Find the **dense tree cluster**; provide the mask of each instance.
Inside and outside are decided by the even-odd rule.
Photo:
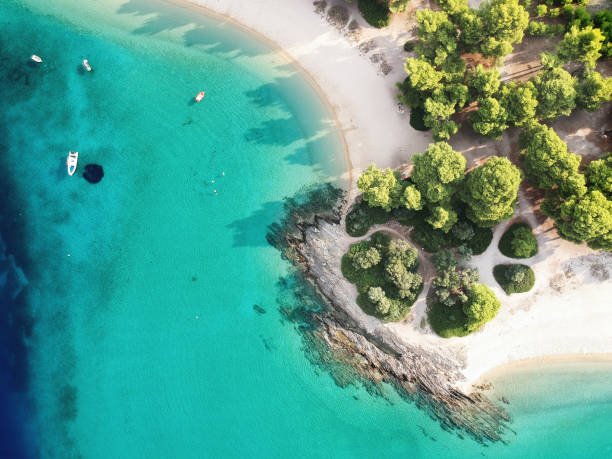
[[[555,225],[560,236],[568,240],[579,243],[585,240],[590,248],[612,250],[612,196],[610,192],[612,180],[612,171],[610,154],[600,160],[592,162],[584,171],[580,170],[581,157],[568,152],[566,145],[551,128],[535,123],[522,133],[519,140],[522,150],[522,157],[528,180],[534,185],[547,191],[547,196],[541,207],[543,212],[555,220]]]
[[[468,219],[473,224],[480,227],[490,227],[513,216],[519,185],[522,180],[522,172],[506,158],[492,158],[466,175],[466,159],[461,153],[457,152],[446,142],[437,142],[430,145],[424,153],[412,155],[412,161],[414,166],[408,179],[402,181],[400,176],[389,169],[382,171],[373,165],[363,172],[358,181],[358,187],[369,206],[379,207],[388,212],[400,208],[406,211],[416,212],[422,222],[429,225],[429,231],[417,224],[416,232],[428,238],[440,233],[449,234],[448,239],[459,245],[462,240],[462,231],[450,232],[459,221],[464,222]],[[473,225],[467,225],[466,231],[475,232]],[[448,244],[439,241],[435,250]],[[415,237],[425,247],[428,241],[422,242],[422,237]]]
[[[457,336],[463,336],[479,329],[488,321],[495,317],[501,305],[493,291],[483,284],[478,284],[479,276],[478,271],[467,266],[471,256],[470,250],[461,245],[457,250],[445,249],[434,254],[432,259],[437,271],[437,276],[432,283],[432,296],[428,312],[431,325],[438,334],[444,337]]]
[[[356,284],[359,294],[357,302],[363,308],[365,312],[386,321],[397,321],[403,319],[421,291],[423,283],[421,276],[417,273],[418,265],[417,251],[406,241],[391,238],[386,234],[379,232],[373,235],[369,240],[352,245],[342,260],[342,273],[351,282]]]
[[[494,138],[500,138],[504,130],[512,126],[522,126],[533,120],[549,120],[568,115],[577,107],[593,111],[612,97],[612,78],[605,79],[594,70],[597,59],[612,52],[607,33],[612,30],[607,14],[602,14],[592,21],[590,14],[587,21],[577,22],[574,17],[555,53],[542,54],[542,70],[528,82],[501,84],[499,70],[486,68],[480,64],[473,68],[467,68],[461,54],[470,52],[499,58],[512,51],[513,44],[520,42],[528,25],[528,14],[518,0],[497,0],[482,3],[479,10],[469,8],[466,0],[437,0],[443,11],[421,10],[416,13],[418,40],[414,48],[418,57],[406,59],[405,68],[408,77],[398,85],[401,101],[412,108],[411,123],[415,128],[431,128],[435,140],[448,140],[460,127],[454,115],[468,106],[477,108],[469,118],[475,132]],[[553,35],[562,32],[563,25],[549,25],[542,22],[530,22],[529,27],[532,35]],[[567,62],[581,63],[582,69],[574,78],[562,67]],[[544,4],[538,13],[546,14]],[[571,7],[573,14],[582,10]],[[554,10],[554,15],[558,15],[559,9]]]

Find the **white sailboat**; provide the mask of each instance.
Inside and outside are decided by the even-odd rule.
[[[88,59],[84,59],[82,62],[83,67],[84,67],[87,72],[91,72],[92,69],[88,62]]]
[[[34,54],[32,55],[31,56],[31,60],[38,63],[42,63],[42,58]]]

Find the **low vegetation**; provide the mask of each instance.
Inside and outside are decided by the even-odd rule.
[[[505,292],[509,295],[515,293],[522,293],[527,292],[533,288],[535,281],[535,275],[532,269],[526,265],[518,264],[502,264],[494,266],[493,273],[496,280]]]
[[[530,258],[537,254],[538,250],[537,242],[529,225],[525,223],[515,223],[506,230],[500,239],[498,247],[501,253],[510,258]]]
[[[342,272],[346,279],[355,284],[359,293],[357,303],[368,314],[375,316],[384,321],[398,321],[404,318],[422,290],[423,284],[421,276],[417,273],[418,265],[418,252],[405,241],[391,238],[382,232],[378,232],[373,234],[369,240],[360,242],[351,246],[348,253],[344,255],[341,266]]]
[[[358,8],[366,22],[374,27],[379,28],[385,27],[389,24],[392,14],[404,12],[407,7],[410,0],[358,0]],[[345,0],[349,3],[351,3],[355,0]]]

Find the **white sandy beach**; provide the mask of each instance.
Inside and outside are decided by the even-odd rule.
[[[368,327],[386,327],[395,331],[408,343],[451,353],[465,364],[466,387],[492,368],[511,362],[546,356],[572,354],[612,354],[612,254],[601,253],[559,239],[548,221],[536,220],[525,197],[521,196],[517,213],[534,227],[539,243],[539,255],[522,262],[531,266],[536,273],[536,284],[531,292],[508,297],[493,279],[492,268],[496,263],[513,262],[498,251],[497,243],[509,221],[498,226],[492,243],[486,252],[472,260],[480,270],[482,281],[493,288],[502,302],[502,308],[497,317],[482,330],[464,338],[443,339],[434,334],[423,320],[425,312],[424,295],[418,300],[408,318],[400,324],[381,325],[376,319],[365,316],[356,305],[354,311]],[[306,70],[321,89],[334,109],[346,140],[355,177],[365,167],[374,161],[379,166],[395,167],[408,161],[410,154],[423,151],[431,141],[431,134],[416,131],[409,126],[407,114],[398,115],[395,83],[405,77],[402,64],[407,55],[401,48],[410,35],[411,12],[395,17],[389,28],[379,31],[367,26],[353,6],[335,2],[349,7],[350,21],[356,19],[361,27],[358,40],[347,36],[347,28],[339,30],[318,13],[310,0],[190,0],[217,13],[228,17],[273,41]],[[371,58],[378,52],[393,69],[386,75],[381,72],[380,57]],[[339,261],[330,263],[332,269],[339,270]],[[420,6],[415,1],[410,8]]]

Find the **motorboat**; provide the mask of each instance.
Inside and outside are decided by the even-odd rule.
[[[42,58],[34,54],[32,55],[31,56],[31,60],[37,63],[42,63]]]
[[[67,166],[68,175],[71,176],[74,174],[77,168],[78,156],[78,152],[74,151],[69,151],[66,162]]]
[[[92,70],[92,69],[88,62],[88,59],[84,59],[82,62],[83,67],[84,67],[87,72],[91,72]]]
[[[195,97],[195,101],[198,102],[200,102],[204,97],[206,92],[202,91]]]

